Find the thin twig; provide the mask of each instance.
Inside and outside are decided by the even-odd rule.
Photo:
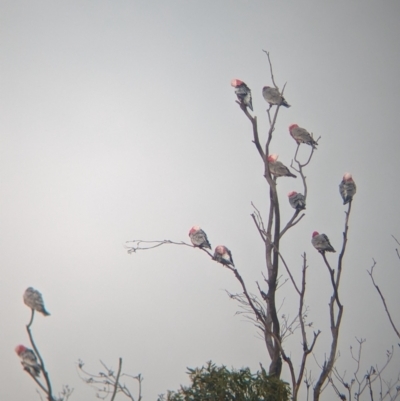
[[[260,143],[257,124],[257,117],[255,116],[251,116],[247,109],[247,107],[243,104],[238,101],[236,101],[240,107],[241,109],[250,121],[252,125],[253,131],[253,142],[258,150],[259,154],[263,161],[264,162],[266,158],[261,145]]]
[[[121,371],[122,365],[122,359],[120,356],[119,361],[119,365],[117,374],[114,385],[114,390],[110,401],[114,401],[117,391],[119,383],[118,385],[118,383]]]
[[[268,60],[270,68],[271,78],[274,86],[279,92],[279,89],[275,82],[273,72],[272,65],[270,57],[270,53],[268,51],[262,50],[265,54],[266,53]]]
[[[284,259],[280,252],[278,251],[279,256],[281,259],[287,272],[294,287],[296,291],[300,296],[301,294],[301,293],[291,273],[291,272]]]
[[[40,364],[43,374],[47,387],[45,391],[48,397],[48,401],[55,401],[52,394],[52,388],[48,373],[46,370],[44,362],[38,349],[34,341],[30,328],[33,322],[34,318],[34,309],[32,309],[31,319],[30,320],[26,327],[31,344],[40,362]],[[34,380],[38,383],[39,384],[38,380]],[[44,389],[44,386],[41,386],[42,389]]]
[[[128,254],[135,253],[140,250],[147,250],[156,248],[166,244],[187,246],[192,248],[199,249],[209,255],[212,260],[214,255],[206,249],[202,247],[198,247],[183,241],[178,242],[169,240],[150,240],[152,241],[144,240],[132,240],[130,241],[126,241],[126,243],[133,243],[129,246],[125,246],[128,250]],[[141,245],[144,244],[144,246]]]
[[[333,291],[329,304],[330,323],[332,339],[330,353],[327,360],[324,362],[320,376],[314,388],[314,401],[319,401],[320,394],[329,383],[328,381],[324,387],[325,382],[331,373],[335,363],[336,353],[338,343],[339,333],[344,308],[339,299],[339,287],[342,268],[342,264],[347,242],[348,224],[351,208],[351,203],[350,201],[348,211],[346,212],[345,225],[345,229],[343,233],[343,239],[342,248],[338,260],[338,271],[335,281],[334,272],[326,258],[325,252],[321,252],[322,256],[327,267],[330,275]],[[338,312],[335,314],[334,306],[335,300],[338,307]]]
[[[128,248],[128,253],[132,253],[137,251],[140,250],[146,250],[153,249],[166,244],[181,245],[188,246],[194,248],[195,248],[195,246],[191,244],[180,241],[180,242],[168,240],[150,240],[152,241],[144,240],[133,240],[129,241],[126,241],[126,244],[131,243],[133,244],[125,247]],[[148,244],[155,244],[153,245],[146,245]],[[143,247],[142,244],[146,244]]]
[[[398,337],[400,338],[400,333],[393,321],[392,317],[387,306],[386,301],[379,287],[376,283],[373,276],[373,272],[375,265],[376,267],[376,262],[377,261],[373,260],[373,264],[370,271],[367,270],[367,271],[371,278],[372,282],[378,293],[382,301],[385,310],[392,327]]]
[[[337,285],[335,281],[334,274],[335,274],[333,269],[331,267],[326,257],[325,252],[321,252],[321,254],[326,265],[330,274],[331,281],[334,292],[334,296],[339,307],[341,307],[342,306],[340,302],[339,297]]]
[[[294,214],[288,222],[280,234],[280,238],[292,227],[301,221],[300,220],[305,216],[304,212],[296,221],[296,217],[300,214],[301,210],[296,210]]]
[[[233,272],[235,276],[242,286],[243,292],[247,300],[250,307],[251,307],[257,318],[259,321],[264,322],[263,316],[262,315],[259,310],[255,306],[248,292],[245,284],[244,281],[236,268],[231,267],[228,265],[223,265]]]
[[[347,212],[345,212],[346,217],[345,220],[345,228],[343,234],[343,240],[341,252],[340,251],[338,262],[338,272],[336,280],[336,284],[337,288],[339,288],[340,280],[342,269],[342,265],[345,252],[348,239],[348,234],[349,226],[348,224],[351,211],[352,201],[350,201],[349,204]]]

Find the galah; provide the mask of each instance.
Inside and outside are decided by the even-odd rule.
[[[214,260],[215,260],[220,263],[226,265],[230,265],[234,268],[234,263],[232,257],[231,251],[226,247],[222,245],[218,245],[215,249],[214,256]]]
[[[253,111],[252,102],[252,97],[250,88],[242,81],[238,79],[233,79],[231,82],[231,86],[235,87],[235,92],[240,103],[245,105]]]
[[[335,250],[330,243],[329,238],[324,234],[320,234],[316,231],[314,231],[312,235],[312,241],[311,239],[312,244],[319,252],[323,254],[326,252],[336,252]]]
[[[283,96],[281,94],[278,89],[272,87],[267,86],[263,87],[262,92],[264,99],[271,105],[269,106],[276,105],[281,105],[288,108],[291,107],[287,102]]]
[[[278,161],[277,162],[278,156],[279,155],[273,154],[272,154],[268,156],[268,161],[270,173],[277,177],[287,176],[288,177],[292,177],[296,178],[297,176],[291,173],[289,169],[282,163]]]
[[[195,247],[206,248],[212,249],[211,248],[211,246],[208,240],[206,233],[198,226],[194,226],[190,229],[189,234],[189,236],[192,243]]]
[[[21,363],[25,370],[33,376],[38,376],[40,375],[41,367],[38,362],[35,354],[33,350],[27,348],[23,345],[19,345],[14,349],[17,354],[21,359]]]
[[[33,310],[35,310],[42,313],[42,314],[46,316],[50,315],[50,313],[46,311],[41,293],[31,287],[27,288],[23,296],[24,303]]]
[[[339,186],[340,193],[343,199],[343,204],[346,204],[352,201],[354,194],[355,196],[356,190],[356,185],[350,173],[345,173],[343,177],[342,181]]]
[[[299,211],[305,209],[306,209],[306,204],[304,195],[295,191],[292,191],[288,193],[288,196],[290,204],[293,208]]]
[[[313,149],[317,149],[316,147],[318,144],[313,138],[309,132],[305,129],[300,127],[296,124],[293,124],[289,126],[289,130],[290,134],[295,140],[298,144],[304,143],[310,145]]]

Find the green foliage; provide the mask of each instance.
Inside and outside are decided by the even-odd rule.
[[[206,367],[192,369],[188,368],[188,373],[192,383],[190,387],[181,386],[181,389],[176,392],[168,391],[167,396],[160,396],[157,401],[288,401],[290,396],[290,390],[288,384],[276,378],[268,376],[264,368],[253,375],[248,367],[243,369],[230,371],[224,366],[218,367],[210,361]]]

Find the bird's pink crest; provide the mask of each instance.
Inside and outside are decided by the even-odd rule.
[[[232,79],[231,82],[231,86],[235,87],[239,86],[243,84],[243,81],[242,81],[238,79]]]
[[[215,250],[216,252],[220,254],[224,254],[225,252],[225,246],[221,245],[218,245]]]
[[[274,162],[278,159],[278,155],[276,154],[272,154],[268,156],[268,162]]]
[[[312,235],[312,237],[314,237],[320,234],[318,233],[320,232],[314,231]]]
[[[15,352],[19,355],[24,352],[27,348],[23,345],[19,345],[15,348]]]
[[[352,174],[348,173],[345,173],[343,177],[343,180],[347,181],[351,181],[352,179]]]
[[[296,191],[292,191],[288,193],[288,197],[291,197],[296,195],[298,193]]]
[[[292,129],[300,127],[296,124],[291,124],[289,127],[289,131],[293,130]]]
[[[189,232],[189,235],[194,233],[200,230],[200,227],[196,225],[192,227]]]

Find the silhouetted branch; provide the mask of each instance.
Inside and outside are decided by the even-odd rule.
[[[280,252],[278,251],[280,257],[288,274],[293,285],[296,291],[300,296],[301,294],[301,293],[297,286],[297,285],[292,275],[290,270],[285,261]]]
[[[302,280],[299,303],[299,311],[301,332],[302,336],[303,352],[302,358],[298,375],[296,382],[293,385],[293,390],[294,398],[297,399],[297,396],[300,389],[306,366],[307,359],[309,355],[313,350],[316,343],[317,339],[320,334],[320,330],[313,332],[313,339],[309,347],[308,342],[305,326],[304,315],[303,308],[304,310],[304,300],[306,289],[306,279],[307,261],[305,253],[301,256],[303,257]],[[311,326],[311,324],[308,325]]]
[[[385,311],[387,315],[391,325],[397,336],[400,338],[400,333],[393,321],[392,317],[387,306],[386,301],[379,287],[376,283],[373,276],[374,268],[377,264],[375,260],[373,258],[373,264],[370,271],[367,270],[368,273],[371,279],[373,284],[379,295],[384,306]]]
[[[125,376],[130,378],[138,382],[138,394],[137,401],[141,401],[142,397],[141,392],[141,384],[143,379],[140,374],[134,376],[127,374],[121,373],[122,369],[122,358],[119,358],[119,365],[116,377],[114,371],[101,361],[100,362],[105,369],[105,372],[100,372],[97,374],[93,374],[87,371],[83,368],[84,364],[80,359],[78,362],[78,369],[82,372],[83,376],[79,374],[80,378],[86,383],[92,385],[98,393],[96,395],[97,397],[105,400],[107,397],[111,395],[110,401],[113,401],[118,393],[123,393],[130,401],[135,401],[135,399],[128,387],[123,383],[121,383],[121,378]]]
[[[265,229],[262,217],[260,212],[255,206],[252,201],[251,204],[255,210],[255,212],[251,214],[251,216],[258,230],[261,237],[264,242],[267,240],[266,234],[267,234]]]
[[[299,294],[299,308],[298,312],[299,326],[301,330],[303,349],[303,353],[298,375],[296,377],[291,359],[286,355],[282,346],[282,356],[284,361],[288,364],[291,376],[292,386],[293,400],[296,400],[301,386],[305,370],[307,358],[312,351],[319,335],[320,331],[315,332],[310,346],[308,346],[307,333],[306,335],[305,323],[306,313],[304,310],[304,300],[306,288],[306,278],[307,262],[306,255],[304,252],[303,257],[302,280],[301,289],[299,289],[293,278],[291,272],[281,254],[279,254],[282,261],[288,273],[297,293]],[[307,325],[311,327],[311,324]]]
[[[294,160],[297,164],[299,169],[303,168],[309,164],[311,160],[314,153],[314,147],[311,147],[311,151],[309,157],[306,162],[302,163],[297,159],[298,151],[300,147],[300,144],[298,144],[294,157]],[[292,168],[299,172],[293,165],[294,164],[291,164]],[[321,136],[314,142],[318,143],[319,139],[320,141]],[[312,134],[311,135],[312,137]]]
[[[306,369],[305,372],[305,377],[304,381],[303,381],[306,386],[306,400],[309,401],[310,393],[310,388],[312,388],[314,383],[314,381],[312,377],[311,372],[308,372],[308,374]]]
[[[351,211],[352,201],[350,201],[348,205],[348,209],[345,213],[346,216],[345,221],[345,228],[343,234],[343,239],[341,253],[340,251],[338,262],[338,272],[337,276],[336,283],[337,288],[339,288],[340,280],[342,269],[342,265],[345,252],[347,244],[347,239],[349,227],[348,224]]]
[[[392,235],[393,239],[395,240],[398,245],[400,245],[400,243],[394,235]],[[400,259],[400,256],[398,248],[394,249],[396,250],[396,253],[399,259]]]
[[[297,216],[301,213],[301,210],[296,210],[294,214],[290,220],[288,222],[280,234],[280,238],[292,227],[296,225],[305,215],[304,213],[296,220],[295,220]]]
[[[342,376],[335,367],[330,374],[329,381],[340,399],[346,400],[335,382],[335,380],[343,386],[346,391],[348,397],[348,401],[352,401],[352,394],[354,393],[355,400],[360,400],[363,393],[367,390],[369,391],[370,400],[374,399],[373,390],[375,382],[378,388],[376,392],[379,396],[379,401],[385,400],[388,396],[391,401],[398,398],[400,389],[398,385],[400,382],[400,377],[393,383],[385,381],[382,376],[383,373],[390,363],[394,355],[393,347],[386,352],[386,360],[383,366],[379,368],[378,365],[372,366],[364,373],[359,377],[361,363],[363,344],[367,341],[364,339],[360,339],[356,338],[358,345],[358,349],[356,354],[352,353],[354,348],[350,347],[350,351],[352,358],[355,362],[356,368],[349,381],[345,378],[346,371]],[[395,389],[395,393],[393,396],[392,393]]]
[[[343,239],[342,248],[338,258],[338,272],[335,279],[334,271],[331,267],[325,256],[325,252],[320,252],[328,269],[331,280],[333,291],[329,304],[330,324],[332,339],[330,352],[328,358],[324,363],[322,367],[320,376],[314,388],[314,401],[318,401],[325,382],[331,374],[335,361],[340,327],[343,314],[343,306],[339,299],[339,288],[343,259],[346,249],[348,229],[349,229],[348,223],[351,210],[351,201],[349,205],[345,220],[345,228],[343,234]],[[336,302],[339,311],[336,314],[334,306]]]
[[[271,77],[274,87],[278,90],[279,90],[279,89],[275,82],[273,72],[272,65],[270,57],[270,53],[268,51],[264,50],[262,50],[267,56],[269,64]]]
[[[126,241],[127,244],[132,242],[132,245],[128,246],[125,247],[128,248],[128,253],[134,253],[140,250],[147,250],[156,248],[166,244],[181,245],[182,245],[194,248],[198,248],[191,244],[187,243],[183,241],[178,242],[169,240],[153,240],[149,241],[145,240],[133,240],[129,241]],[[207,252],[208,253],[206,249],[200,248],[203,250]]]
[[[29,322],[26,326],[26,329],[32,346],[37,357],[38,357],[41,368],[46,383],[47,389],[32,373],[31,376],[40,387],[47,395],[48,401],[57,401],[53,397],[52,392],[52,388],[48,373],[46,370],[44,362],[38,349],[34,341],[33,336],[31,330],[31,326],[33,322],[34,318],[34,313],[35,313],[34,309],[31,309],[31,318]]]
[[[258,150],[259,154],[263,161],[265,161],[266,157],[260,143],[258,130],[257,123],[257,117],[255,116],[251,116],[246,106],[238,101],[237,101],[236,102],[247,117],[250,121],[252,125],[253,131],[253,142]]]
[[[119,384],[120,383],[118,383],[121,372],[122,364],[122,358],[119,358],[119,365],[117,375],[115,380],[113,393],[110,401],[114,401],[117,391]]]
[[[307,200],[307,185],[306,178],[303,172],[303,168],[309,164],[314,152],[314,148],[311,148],[310,156],[306,162],[302,164],[297,158],[298,151],[300,147],[298,143],[295,154],[293,159],[291,163],[291,168],[298,172],[302,180],[304,190],[303,191],[303,195],[306,202]],[[280,238],[285,234],[287,230],[294,226],[304,217],[304,213],[296,220],[297,216],[303,211],[297,209],[294,214],[283,229],[280,234]],[[297,164],[297,168],[293,165],[293,160],[294,160]]]
[[[198,247],[187,243],[183,241],[178,242],[169,240],[159,240],[161,241],[154,240],[150,241],[142,240],[133,240],[131,241],[126,241],[126,243],[132,243],[132,245],[126,247],[129,254],[134,253],[140,250],[148,250],[156,248],[166,244],[187,246],[193,248],[198,249],[204,252],[214,261],[214,256],[211,252],[206,249],[202,247]]]
[[[246,286],[243,279],[242,278],[237,269],[232,267],[228,265],[223,265],[227,268],[233,272],[235,276],[242,286],[243,292],[247,300],[249,305],[253,311],[257,318],[259,320],[264,323],[264,321],[262,313],[260,313],[260,311],[255,305],[247,290]]]
[[[59,396],[57,400],[58,401],[68,401],[69,397],[70,397],[74,390],[74,389],[69,387],[68,385],[64,385],[61,392],[60,391]]]
[[[304,382],[307,387],[307,400],[312,381],[311,374],[307,376],[306,363],[308,357],[312,352],[321,331],[314,331],[312,340],[307,338],[308,330],[313,325],[306,322],[308,308],[305,305],[306,277],[307,261],[304,253],[301,287],[297,284],[280,250],[280,241],[287,231],[299,223],[306,214],[300,210],[296,210],[282,230],[281,227],[280,205],[277,188],[277,175],[271,175],[268,159],[269,151],[280,108],[277,104],[273,113],[271,103],[267,110],[269,125],[265,142],[261,143],[258,130],[257,117],[251,115],[244,102],[236,101],[252,125],[253,142],[264,164],[264,170],[263,174],[269,188],[269,205],[265,219],[265,225],[260,211],[252,204],[254,210],[251,217],[264,244],[266,271],[262,272],[268,291],[261,288],[258,282],[256,282],[260,294],[264,302],[248,292],[246,285],[237,268],[223,263],[224,267],[232,271],[242,288],[242,294],[227,294],[239,303],[240,311],[262,332],[271,361],[269,371],[270,375],[280,377],[282,369],[282,358],[287,364],[290,372],[292,383],[292,400],[297,401],[298,392],[305,376]],[[343,313],[343,306],[340,301],[339,294],[339,288],[342,265],[347,243],[348,223],[351,207],[351,201],[346,215],[342,249],[338,257],[337,276],[323,253],[321,254],[330,276],[332,287],[332,293],[329,304],[329,313],[332,339],[329,353],[321,369],[319,378],[314,388],[314,401],[318,401],[321,393],[329,385],[326,381],[333,368],[335,362],[340,326]],[[283,314],[278,318],[279,309],[276,304],[276,292],[281,287],[279,267],[281,261],[299,297],[299,308],[295,317]],[[290,335],[300,327],[303,352],[298,374],[296,375],[295,366],[291,359],[291,354],[285,350],[282,344],[284,339]],[[311,163],[315,148],[311,146],[310,152],[304,161],[300,160],[298,144],[290,167],[299,173],[304,189],[304,198],[307,199],[308,188],[303,169]],[[184,242],[176,242],[168,240],[158,241],[147,241],[138,240],[130,242],[129,253],[141,250],[153,249],[165,244],[193,246]],[[269,52],[262,50],[267,55],[271,78],[274,87],[279,91],[274,75]],[[205,249],[201,249],[214,259],[213,255]],[[282,96],[286,87],[285,82],[281,94]]]
[[[256,117],[252,117],[244,105],[237,102],[242,110],[250,121],[253,129],[253,141],[264,163],[264,176],[270,188],[270,205],[266,231],[260,215],[257,211],[251,215],[259,233],[265,245],[266,251],[266,260],[268,275],[268,283],[269,289],[266,297],[267,309],[266,318],[264,322],[266,336],[270,336],[266,340],[267,348],[272,361],[270,367],[270,374],[280,376],[279,349],[278,344],[273,341],[280,341],[280,323],[276,312],[275,299],[275,294],[277,287],[277,276],[279,256],[273,249],[272,244],[279,250],[280,216],[278,198],[276,187],[276,181],[271,177],[267,157],[269,153],[269,146],[271,141],[280,107],[278,105],[272,118],[270,113],[271,107],[267,110],[270,126],[268,132],[264,152],[259,139]],[[273,75],[271,60],[267,51],[271,74],[271,78],[276,86]],[[256,312],[249,297],[248,301],[257,318],[260,319],[259,312]],[[243,280],[240,275],[236,277],[241,283],[247,297]],[[272,242],[272,236],[273,220],[274,222],[274,238]],[[236,270],[230,269],[233,271],[238,274]]]
[[[335,273],[333,269],[331,267],[326,257],[325,252],[321,252],[321,254],[325,263],[326,267],[327,266],[330,276],[335,299],[339,307],[341,307],[342,306],[340,302],[339,297],[337,285],[334,277]]]

